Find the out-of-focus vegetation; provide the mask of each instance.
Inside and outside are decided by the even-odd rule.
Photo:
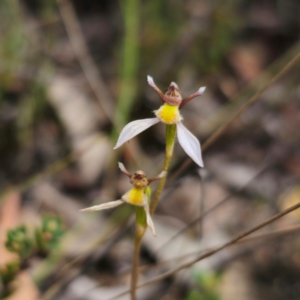
[[[14,284],[17,279],[18,274],[23,270],[28,268],[28,261],[33,259],[37,255],[44,257],[46,257],[51,251],[56,249],[62,236],[65,232],[62,224],[62,220],[58,217],[50,216],[42,218],[42,225],[35,228],[34,232],[30,232],[27,225],[22,225],[7,231],[5,246],[9,252],[16,254],[16,257],[4,265],[0,269],[0,278],[1,282],[0,299],[4,299],[15,292],[13,291],[19,287]]]
[[[195,278],[196,282],[198,286],[197,289],[190,291],[190,292],[187,298],[189,300],[219,300],[220,298],[219,294],[217,290],[219,281],[219,277],[218,274],[212,274],[208,272],[202,274],[201,273],[196,275]]]
[[[112,150],[115,139],[126,122],[137,119],[150,118],[162,102],[147,85],[146,75],[150,74],[164,92],[171,81],[176,81],[184,97],[204,86],[208,87],[203,97],[192,100],[182,111],[185,124],[203,143],[245,103],[287,65],[300,50],[300,3],[296,0],[216,1],[200,0],[145,0],[103,1],[63,0],[0,0],[0,264],[0,295],[25,300],[23,289],[30,288],[28,300],[36,300],[39,294],[48,299],[110,299],[128,286],[133,247],[129,215],[133,212],[126,206],[110,211],[86,215],[77,212],[80,208],[117,199],[128,189],[129,184],[120,174],[116,163],[122,160],[131,172],[142,168],[150,178],[161,171],[165,132],[162,126],[158,125],[145,132],[117,151]],[[154,239],[146,234],[141,251],[141,280],[145,281],[173,268],[192,255],[223,242],[299,201],[300,156],[298,127],[300,123],[299,61],[285,75],[274,82],[204,153],[205,170],[199,171],[193,164],[180,173],[177,181],[169,180],[154,219],[158,237]],[[290,300],[299,298],[299,247],[296,234],[287,233],[275,239],[262,238],[227,249],[185,271],[139,290],[138,299],[195,299],[216,300],[239,299]],[[268,226],[265,231],[278,231],[300,223],[297,211]],[[169,178],[185,163],[186,155],[176,146]],[[171,240],[172,236],[215,205],[219,205],[194,226]],[[19,224],[40,224],[35,231]],[[53,213],[62,216],[62,220],[55,217],[42,217]],[[91,61],[97,73],[85,67]],[[101,89],[99,94],[91,82],[96,82]]]

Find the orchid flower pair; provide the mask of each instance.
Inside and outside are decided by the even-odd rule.
[[[173,82],[170,85],[166,93],[164,95],[161,91],[155,84],[152,77],[147,77],[149,85],[159,94],[163,104],[158,110],[154,111],[155,118],[144,119],[131,122],[125,126],[121,132],[114,150],[137,135],[153,125],[161,121],[167,125],[176,124],[177,132],[177,136],[180,144],[186,153],[193,159],[195,163],[201,167],[203,167],[203,163],[201,153],[200,144],[198,140],[181,122],[183,118],[180,113],[180,109],[188,102],[192,99],[203,94],[205,87],[201,87],[197,92],[184,99],[181,96],[177,84]],[[164,171],[154,178],[148,179],[143,171],[137,171],[133,174],[128,172],[122,163],[119,163],[119,167],[124,174],[130,178],[130,181],[133,186],[130,190],[123,195],[120,200],[112,201],[80,210],[83,211],[94,211],[107,209],[115,207],[125,203],[131,204],[136,206],[143,207],[145,212],[147,225],[152,231],[153,235],[156,235],[153,223],[149,210],[150,197],[148,193],[149,189],[149,184],[154,181],[165,177],[167,173]]]
[[[154,181],[162,178],[167,175],[165,171],[161,172],[158,176],[148,179],[143,171],[137,171],[133,174],[128,172],[123,164],[119,162],[119,167],[124,174],[130,178],[130,181],[133,186],[130,190],[123,195],[120,200],[112,201],[80,210],[81,212],[90,211],[94,211],[103,210],[115,207],[125,203],[131,204],[136,206],[143,207],[145,211],[146,215],[146,219],[148,227],[152,230],[153,235],[156,236],[156,234],[152,219],[149,210],[149,200],[147,195],[146,190],[149,184]]]
[[[184,99],[182,99],[178,86],[175,82],[171,82],[170,86],[165,94],[156,86],[152,77],[148,75],[147,79],[149,84],[159,95],[163,103],[163,105],[157,110],[153,112],[157,117],[138,120],[128,123],[121,132],[118,140],[114,149],[119,147],[137,135],[160,121],[166,124],[176,124],[178,141],[188,156],[190,156],[196,164],[202,167],[204,166],[201,154],[200,144],[198,140],[181,122],[183,118],[180,113],[180,109],[188,102],[192,99],[203,94],[205,87],[201,87],[197,92]]]

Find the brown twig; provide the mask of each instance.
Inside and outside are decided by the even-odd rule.
[[[83,34],[76,16],[76,13],[72,4],[69,0],[57,0],[62,19],[69,37],[72,47],[87,80],[96,97],[98,100],[103,111],[112,124],[114,119],[113,112],[114,111],[113,106],[114,101],[105,85],[99,70],[96,67],[94,62],[90,55],[88,48],[87,48]]]
[[[271,238],[269,239],[275,238],[281,235],[290,234],[296,232],[300,230],[300,225],[295,225],[280,229],[269,232],[255,235],[254,236],[246,237],[237,242],[236,244],[251,242],[257,240],[259,240],[265,238]],[[213,250],[210,248],[206,248],[206,249],[194,251],[187,254],[177,256],[172,258],[159,261],[154,264],[144,264],[139,267],[139,271],[141,272],[147,270],[151,268],[156,268],[162,265],[164,265],[174,261],[179,260],[185,259],[191,256],[199,255],[205,252]],[[120,274],[117,276],[123,276],[130,273],[130,268],[126,269],[128,270],[125,270]]]
[[[163,273],[159,275],[154,278],[147,281],[136,287],[138,288],[157,282],[170,276],[180,271],[181,270],[189,267],[203,259],[209,257],[222,250],[232,245],[254,232],[275,221],[287,214],[299,208],[300,207],[300,203],[299,203],[281,212],[270,218],[258,225],[243,233],[238,235],[229,241],[225,243],[220,246],[210,250],[198,256],[192,260],[177,267],[169,271]],[[116,299],[124,295],[128,294],[131,290],[128,290],[110,299],[111,300]]]
[[[261,175],[268,169],[276,164],[280,163],[282,160],[286,158],[287,154],[286,152],[285,155],[281,156],[276,155],[273,157],[269,157],[266,162],[255,175],[242,186],[238,189],[225,197],[212,207],[206,211],[202,213],[200,213],[202,214],[172,236],[157,249],[155,253],[156,255],[163,248],[168,244],[186,231],[197,223],[203,220],[203,218],[220,207],[228,201],[234,196],[240,193],[256,179]],[[293,149],[297,149],[295,148],[298,147],[299,143],[297,143]]]

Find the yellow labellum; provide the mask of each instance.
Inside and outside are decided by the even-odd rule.
[[[167,124],[175,124],[181,121],[182,120],[182,116],[180,115],[179,108],[177,105],[170,105],[167,103],[163,104],[158,110],[155,111],[155,115],[163,122]]]
[[[145,203],[145,199],[146,195],[144,193],[144,188],[133,187],[132,189],[125,194],[122,198],[123,199],[128,203],[138,206],[143,206]]]

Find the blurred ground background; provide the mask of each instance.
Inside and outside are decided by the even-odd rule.
[[[4,248],[7,230],[25,223],[30,233],[48,215],[61,217],[65,231],[60,244],[45,253],[33,253],[22,266],[14,282],[14,291],[8,299],[32,300],[36,299],[79,300],[109,299],[128,288],[133,245],[133,232],[128,219],[133,210],[128,206],[99,213],[79,214],[79,208],[117,199],[130,187],[128,180],[117,168],[117,162],[122,161],[131,173],[142,168],[150,177],[159,173],[163,162],[165,128],[161,123],[148,130],[117,151],[112,150],[120,129],[130,120],[153,117],[152,111],[162,104],[156,93],[147,85],[146,76],[151,75],[164,92],[171,81],[176,81],[183,96],[188,96],[202,86],[207,86],[204,96],[195,99],[183,108],[184,123],[203,143],[245,103],[287,65],[300,50],[300,2],[296,0],[259,0],[253,1],[231,0],[215,1],[201,0],[173,1],[145,0],[102,1],[66,0],[0,0],[0,7],[0,226],[0,268],[17,258]],[[179,265],[205,249],[218,245],[300,201],[300,85],[299,61],[285,75],[275,82],[204,153],[205,168],[200,171],[194,163],[180,173],[176,180],[170,179],[154,217],[157,239],[146,233],[141,256],[141,282]],[[176,274],[139,290],[139,299],[238,300],[291,300],[300,298],[300,241],[297,226],[300,222],[300,212],[296,211],[262,229],[260,233],[292,228],[282,234],[268,235],[231,247]],[[177,144],[169,179],[188,158]],[[182,231],[188,224],[212,208],[202,219]],[[0,299],[3,288],[3,281],[0,285]]]

